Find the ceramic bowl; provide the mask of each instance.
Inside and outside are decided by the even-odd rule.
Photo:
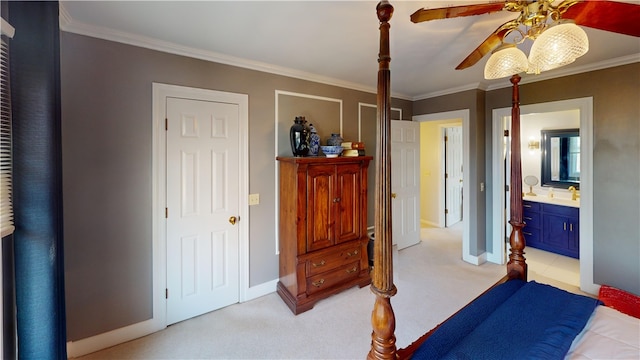
[[[322,151],[325,155],[327,158],[337,157],[341,154],[343,150],[342,146],[321,146]]]

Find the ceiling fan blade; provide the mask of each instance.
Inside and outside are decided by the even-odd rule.
[[[576,24],[592,28],[633,36],[640,37],[640,5],[613,1],[603,1],[582,1],[571,6],[561,15],[562,18],[574,20]]]
[[[477,15],[486,14],[503,10],[505,5],[504,2],[497,2],[493,3],[458,6],[430,9],[420,9],[413,13],[410,18],[413,23],[417,23],[431,20],[451,18]]]
[[[483,57],[498,47],[502,42],[507,33],[518,26],[518,21],[512,20],[502,25],[486,39],[456,67],[456,70],[461,70],[474,65]]]

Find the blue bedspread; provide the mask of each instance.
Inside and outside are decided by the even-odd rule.
[[[446,322],[428,338],[425,342],[413,355],[413,359],[563,359],[575,337],[583,328],[594,310],[601,302],[596,299],[570,293],[548,285],[517,280],[511,280],[494,288],[464,308],[454,317]]]

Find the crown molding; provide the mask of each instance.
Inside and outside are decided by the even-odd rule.
[[[531,74],[524,75],[520,83],[521,85],[525,84],[578,74],[593,71],[640,62],[640,53],[603,61],[586,65],[573,67],[565,67],[542,73],[537,75]],[[476,89],[487,91],[510,87],[512,86],[508,81],[498,79],[490,82],[473,83],[471,84],[417,96],[412,99],[414,101],[452,94],[464,91]]]
[[[487,89],[485,84],[479,82],[477,83],[473,83],[457,87],[447,89],[435,92],[428,93],[421,95],[416,96],[411,99],[414,101],[422,100],[436,97],[453,94],[469,90],[477,90],[477,89],[486,91]]]
[[[633,54],[626,56],[607,60],[591,64],[573,67],[565,67],[542,73],[538,75],[530,74],[523,76],[520,84],[526,84],[562,77],[614,67],[640,62],[640,54]],[[503,81],[502,82],[489,85],[487,91],[504,88],[513,86],[510,83]]]
[[[62,1],[59,5],[60,11],[59,24],[62,31],[83,35],[173,54],[269,73],[334,86],[376,94],[378,89],[373,87],[275,65],[180,45],[173,43],[108,28],[91,25],[75,21],[66,10]],[[576,67],[565,67],[536,75],[524,75],[520,84],[530,83],[628,64],[640,61],[640,54],[632,55]],[[448,95],[470,90],[478,90],[489,91],[512,86],[508,82],[497,80],[489,82],[485,81],[460,86],[415,96],[392,92],[391,97],[411,101],[415,101]]]
[[[61,30],[67,32],[126,44],[149,49],[203,60],[228,65],[284,76],[370,93],[377,94],[377,88],[302,71],[266,63],[232,56],[185,46],[148,37],[133,34],[109,28],[96,26],[76,21],[69,14],[62,3],[60,3],[60,17],[59,21]],[[391,96],[401,99],[411,100],[410,96],[398,93]]]

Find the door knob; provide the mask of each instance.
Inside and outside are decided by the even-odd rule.
[[[237,220],[236,216],[231,216],[228,221],[233,225],[235,225],[237,221]]]
[[[391,196],[391,197],[395,199],[397,196],[397,194],[396,193],[392,193]]]

